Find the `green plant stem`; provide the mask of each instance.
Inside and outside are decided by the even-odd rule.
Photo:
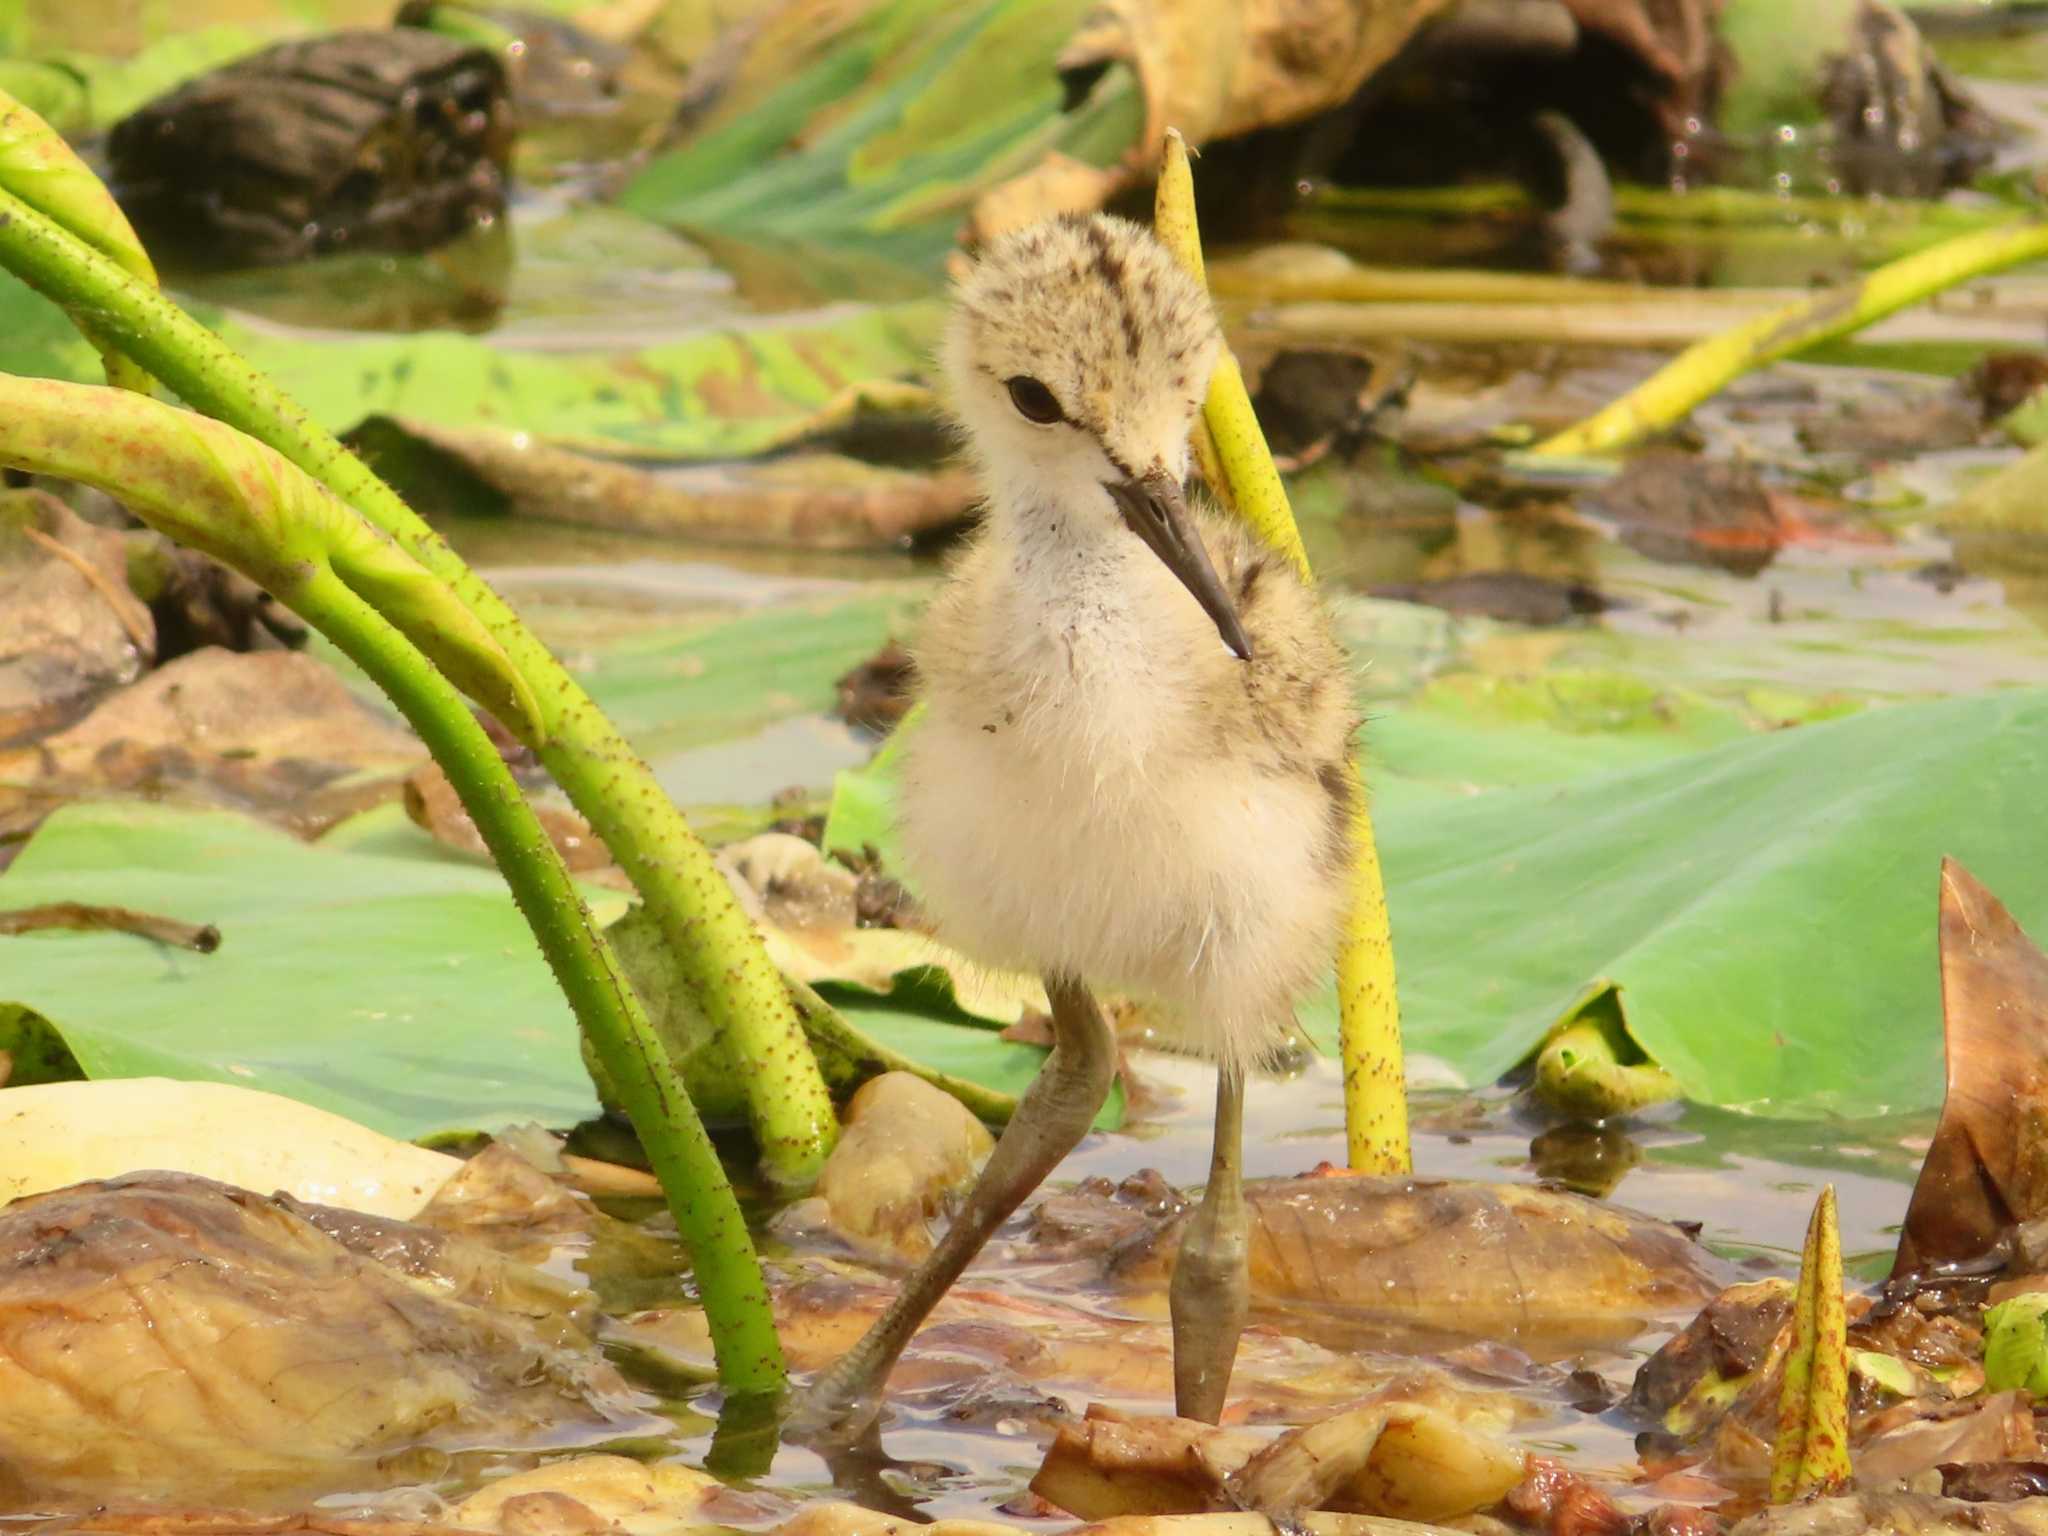
[[[1584,421],[1528,450],[1534,456],[1576,457],[1614,452],[1676,421],[1745,372],[1851,332],[1964,281],[2025,262],[2048,258],[2048,222],[1963,235],[1879,268],[1858,281],[1742,323],[1690,347],[1645,382]]]
[[[173,536],[201,528],[210,552],[226,557],[330,638],[390,696],[445,771],[490,850],[586,1035],[601,1054],[659,1178],[695,1266],[723,1382],[741,1393],[779,1390],[784,1367],[759,1261],[723,1168],[681,1081],[538,819],[459,691],[328,562],[328,542],[335,530],[360,525],[299,472],[219,423],[204,422],[160,402],[107,389],[0,375],[0,463],[77,480],[117,495],[147,521]]]
[[[700,1007],[747,1069],[749,1117],[769,1178],[787,1187],[809,1184],[837,1135],[837,1124],[828,1091],[781,978],[711,857],[642,760],[590,697],[498,595],[376,475],[272,382],[167,298],[0,188],[0,262],[72,313],[91,313],[96,329],[190,404],[254,437],[318,480],[450,587],[497,640],[540,704],[544,733],[533,744],[548,770],[621,864],[671,944]]]
[[[126,217],[105,186],[61,136],[39,116],[0,92],[0,182],[32,207],[152,287],[157,283],[154,267]],[[73,312],[70,319],[101,354],[109,383],[146,394],[152,386],[148,373],[97,334],[90,317]]]
[[[322,568],[292,604],[389,694],[451,781],[512,891],[583,1030],[603,1062],[652,1165],[692,1261],[723,1384],[732,1393],[776,1392],[784,1385],[784,1363],[763,1274],[740,1207],[685,1086],[584,905],[552,844],[500,755],[458,692],[427,664],[410,642],[331,571]]]

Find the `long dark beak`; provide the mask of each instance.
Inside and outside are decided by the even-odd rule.
[[[1224,643],[1239,660],[1250,660],[1251,648],[1241,620],[1217,576],[1190,519],[1179,483],[1163,471],[1156,469],[1141,477],[1106,484],[1125,522],[1192,595],[1215,624]]]

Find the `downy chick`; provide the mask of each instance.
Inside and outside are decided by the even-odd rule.
[[[1086,988],[1108,986],[1163,1004],[1180,1018],[1187,1043],[1219,1062],[1217,1141],[1211,1180],[1181,1253],[1172,1289],[1179,1409],[1213,1421],[1220,1410],[1245,1311],[1244,1218],[1239,1169],[1242,1078],[1286,1036],[1296,1002],[1329,964],[1350,886],[1354,780],[1346,755],[1356,723],[1348,664],[1317,600],[1288,563],[1231,522],[1184,505],[1190,434],[1221,344],[1208,296],[1146,229],[1097,215],[1051,221],[994,242],[959,288],[942,358],[952,402],[987,499],[980,528],[932,605],[914,651],[925,715],[906,736],[897,818],[908,870],[942,936],[978,961],[1043,973],[1053,1004],[1056,1047],[950,1232],[860,1347],[818,1382],[798,1419],[811,1427],[870,1423],[886,1374],[925,1314],[989,1236],[1086,1132],[1108,1088],[1116,1049]]]

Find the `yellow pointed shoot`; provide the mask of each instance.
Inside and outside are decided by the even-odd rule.
[[[1806,1236],[1796,1294],[1791,1345],[1786,1355],[1772,1463],[1770,1496],[1773,1504],[1839,1490],[1850,1478],[1847,1414],[1849,1375],[1842,1262],[1834,1188],[1828,1184],[1819,1196]]]
[[[1371,820],[1361,791],[1356,821],[1357,861],[1353,877],[1351,906],[1340,941],[1337,970],[1349,1166],[1359,1172],[1406,1172],[1411,1166],[1403,1059],[1389,917]],[[1193,448],[1207,484],[1223,504],[1246,521],[1266,544],[1291,559],[1305,579],[1312,572],[1284,487],[1257,420],[1239,364],[1226,345],[1212,374],[1204,407],[1193,434]],[[1187,145],[1177,130],[1168,130],[1157,192],[1154,229],[1184,268],[1199,280],[1205,280]]]

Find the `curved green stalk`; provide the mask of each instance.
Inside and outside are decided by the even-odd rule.
[[[87,242],[152,288],[157,282],[154,266],[126,217],[105,186],[68,145],[42,118],[0,92],[0,185],[9,188],[40,213]],[[96,332],[90,319],[73,310],[70,317],[101,354],[109,383],[147,394],[153,386],[149,374]]]
[[[62,476],[107,490],[164,533],[235,565],[329,637],[391,697],[446,772],[495,859],[587,1037],[602,1057],[657,1173],[693,1261],[724,1383],[736,1392],[773,1391],[783,1383],[783,1364],[761,1269],[735,1196],[694,1107],[608,945],[588,914],[559,856],[499,754],[456,689],[365,596],[364,586],[381,598],[402,575],[409,558],[296,468],[230,427],[140,396],[102,388],[0,374],[0,464]],[[444,618],[475,619],[444,593]]]
[[[0,187],[0,262],[72,313],[91,313],[95,329],[193,406],[241,429],[320,481],[452,590],[496,641],[536,703],[536,718],[504,722],[527,736],[551,774],[625,869],[696,990],[698,1004],[748,1070],[749,1118],[769,1177],[788,1187],[812,1180],[838,1133],[830,1097],[782,980],[711,857],[636,752],[581,687],[493,590],[377,476],[271,381],[163,295]]]
[[[1965,234],[1874,270],[1856,282],[1752,319],[1691,346],[1644,382],[1591,417],[1529,449],[1532,456],[1581,457],[1620,450],[1678,420],[1741,374],[1863,327],[1962,282],[2021,263],[2048,258],[2048,222]]]

